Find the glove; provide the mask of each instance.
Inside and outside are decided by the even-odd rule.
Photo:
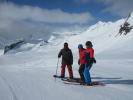
[[[94,57],[93,59],[93,63],[96,63],[96,59]]]
[[[80,65],[80,60],[78,60],[78,65]]]
[[[58,59],[59,58],[62,56],[58,55]]]

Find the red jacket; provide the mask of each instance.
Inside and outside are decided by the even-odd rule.
[[[94,58],[94,49],[92,48],[87,48],[85,51],[85,52],[90,54],[90,58]]]
[[[84,55],[85,49],[84,48],[80,50],[79,51],[79,58],[80,64],[85,64]]]

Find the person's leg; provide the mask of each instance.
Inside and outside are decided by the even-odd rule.
[[[90,63],[88,67],[89,71],[92,67],[93,63]]]
[[[81,65],[80,65],[79,69],[79,73],[80,77],[83,82],[85,81],[83,73],[84,73],[85,65],[83,64]]]
[[[84,74],[85,82],[86,84],[90,84],[91,83],[91,79],[89,69],[89,64],[85,64]]]
[[[61,69],[61,76],[62,78],[65,77],[65,67],[67,66],[62,64]]]
[[[73,73],[72,66],[71,65],[67,65],[68,70],[69,74],[69,77],[72,78],[73,78]]]

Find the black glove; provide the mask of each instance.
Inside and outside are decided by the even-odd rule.
[[[94,57],[93,59],[93,63],[96,63],[96,59]]]
[[[80,65],[80,60],[78,60],[78,65]]]
[[[61,55],[58,55],[58,58],[61,58]]]

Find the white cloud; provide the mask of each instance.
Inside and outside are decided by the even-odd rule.
[[[32,33],[33,34],[39,34],[41,37],[43,34],[43,38],[50,35],[51,33],[52,32],[58,30],[59,32],[59,27],[57,25],[67,24],[68,26],[60,27],[60,28],[64,28],[68,29],[71,28],[72,30],[72,24],[74,28],[75,25],[81,25],[87,23],[91,20],[93,19],[90,13],[87,12],[83,13],[68,13],[63,11],[59,9],[50,10],[44,9],[38,7],[24,6],[20,6],[10,3],[3,3],[1,4],[0,5],[0,36],[1,36],[7,39],[11,39],[24,37],[30,37]],[[69,27],[70,24],[71,27]]]
[[[100,1],[108,6],[107,8],[102,11],[106,12],[110,12],[117,15],[124,17],[126,17],[129,13],[133,11],[133,0],[98,0]]]
[[[28,20],[40,22],[55,23],[67,23],[71,24],[76,23],[81,24],[86,23],[91,20],[93,19],[90,13],[87,12],[83,13],[68,13],[63,11],[59,9],[50,10],[44,9],[39,8],[39,7],[23,6],[20,7],[10,3],[11,4],[1,4],[0,7],[0,18],[4,19],[17,20]]]

